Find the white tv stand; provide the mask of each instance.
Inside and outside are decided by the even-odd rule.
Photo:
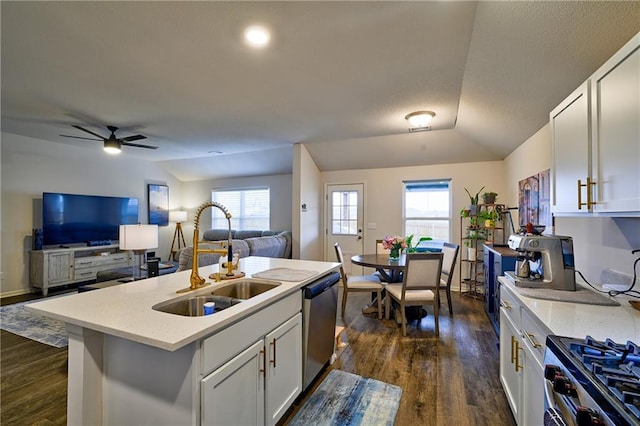
[[[131,254],[127,251],[121,251],[118,244],[100,246],[90,246],[54,248],[48,248],[41,250],[30,250],[30,285],[32,289],[41,289],[44,296],[47,296],[49,287],[50,288],[81,282],[95,280],[97,272],[124,267],[131,265]]]

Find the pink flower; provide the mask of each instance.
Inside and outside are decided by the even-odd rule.
[[[396,235],[397,236],[387,236],[383,239],[382,243],[384,249],[404,249],[408,248],[407,242],[405,237],[401,237]]]

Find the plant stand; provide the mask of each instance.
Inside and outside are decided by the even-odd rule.
[[[460,223],[461,234],[460,247],[466,246],[467,250],[461,250],[459,274],[459,292],[464,295],[479,300],[484,300],[485,296],[484,281],[484,244],[491,244],[504,245],[505,234],[500,218],[490,223],[485,223],[484,217],[489,213],[505,211],[505,206],[496,204],[478,204],[477,212],[471,212],[467,215],[461,216]]]

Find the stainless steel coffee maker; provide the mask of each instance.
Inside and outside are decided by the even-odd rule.
[[[517,287],[541,288],[570,291],[576,291],[573,245],[572,237],[552,235],[524,235],[512,234],[508,240],[508,246],[518,254],[514,273],[507,270],[506,274]]]

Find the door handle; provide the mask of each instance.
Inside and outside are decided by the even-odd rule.
[[[361,240],[362,238],[361,234],[360,236],[359,234],[357,237],[357,240]]]

